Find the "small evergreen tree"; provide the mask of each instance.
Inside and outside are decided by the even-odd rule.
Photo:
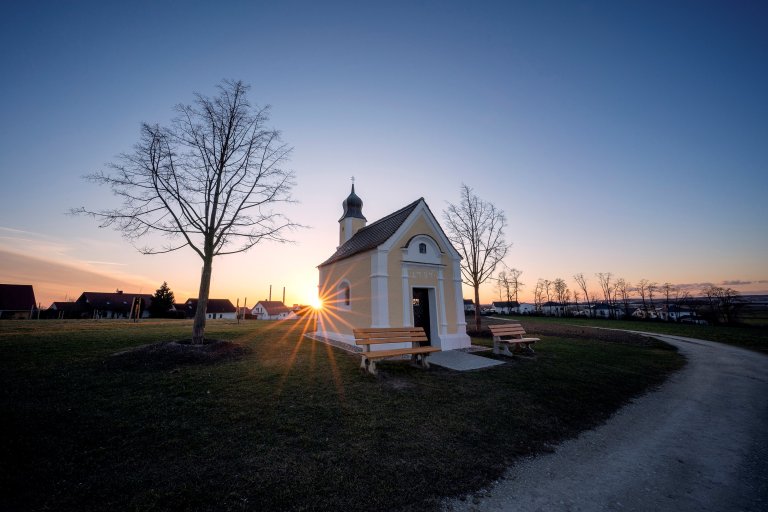
[[[173,293],[164,281],[160,288],[156,290],[149,308],[152,317],[158,318],[168,316],[168,313],[174,303],[175,298]]]

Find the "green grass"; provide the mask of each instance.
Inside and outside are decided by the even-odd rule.
[[[544,337],[535,359],[515,358],[488,370],[461,373],[434,367],[428,372],[401,362],[382,362],[378,378],[359,372],[359,358],[300,336],[310,325],[251,321],[240,324],[224,321],[209,322],[207,337],[236,341],[252,349],[243,359],[213,365],[181,366],[172,370],[116,370],[104,364],[113,352],[138,345],[190,337],[190,322],[178,321],[130,323],[118,321],[0,321],[0,409],[6,434],[0,438],[3,463],[0,467],[0,510],[436,510],[442,498],[473,492],[489,484],[520,456],[546,451],[553,444],[600,423],[627,400],[657,385],[684,362],[677,352],[661,344],[643,347],[614,343]]]
[[[746,348],[768,354],[768,328],[764,325],[720,326],[684,324],[669,322],[610,320],[600,319],[515,316],[510,318],[521,320],[527,323],[553,323],[600,327],[658,333],[709,340]]]

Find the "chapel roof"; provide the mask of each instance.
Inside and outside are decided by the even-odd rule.
[[[320,267],[348,258],[352,256],[375,248],[381,245],[389,239],[400,227],[417,207],[419,203],[424,201],[423,197],[404,207],[362,228],[353,235],[350,239],[340,246],[337,249],[333,255],[318,266]]]

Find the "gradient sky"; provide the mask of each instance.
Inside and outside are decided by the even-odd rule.
[[[66,216],[71,207],[105,208],[114,204],[109,190],[84,182],[80,176],[99,170],[138,141],[140,122],[168,123],[175,103],[191,103],[195,91],[211,96],[222,78],[240,79],[251,84],[250,101],[273,106],[271,123],[295,149],[290,166],[297,174],[296,204],[284,210],[294,221],[311,227],[292,234],[293,245],[263,244],[245,254],[215,259],[211,297],[265,299],[271,283],[275,299],[286,286],[286,303],[308,302],[317,289],[316,267],[336,249],[341,203],[348,193],[352,174],[369,223],[423,196],[439,218],[448,201],[457,201],[462,181],[508,214],[507,240],[514,243],[506,262],[522,271],[526,296],[539,278],[565,278],[573,289],[572,275],[582,271],[597,291],[596,272],[610,272],[634,282],[642,278],[678,284],[727,283],[743,292],[768,292],[768,2],[703,2],[355,2],[35,2],[3,2],[0,19],[0,283],[32,283],[40,303],[75,298],[83,291],[154,291],[165,279],[181,301],[197,294],[201,261],[189,250],[168,255],[141,256],[115,232],[99,228],[93,219]],[[490,283],[481,292],[484,302],[498,296]]]

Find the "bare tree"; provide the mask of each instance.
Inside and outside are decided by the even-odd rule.
[[[566,309],[568,300],[569,292],[566,282],[561,278],[556,278],[553,283],[555,293],[557,300],[560,305],[560,310],[563,314]]]
[[[549,279],[545,279],[543,282],[546,295],[547,299],[547,304],[549,308],[548,315],[552,313],[551,295],[552,283]]]
[[[505,300],[503,298],[505,296],[508,303],[510,301],[511,291],[510,289],[511,285],[509,277],[506,271],[500,271],[497,276],[497,287],[499,291],[499,301]]]
[[[624,307],[624,314],[627,318],[630,316],[629,309],[629,303],[631,287],[631,284],[623,278],[619,278],[616,282],[615,288],[617,296],[620,297]]]
[[[718,323],[721,319],[727,324],[735,322],[737,317],[739,292],[730,288],[724,288],[711,285],[702,290],[702,294],[706,296],[709,303],[713,322]]]
[[[609,309],[609,316],[613,317],[613,303],[612,299],[615,286],[611,281],[613,274],[609,272],[605,273],[601,272],[596,274],[603,293],[606,304]]]
[[[648,306],[646,300],[647,293],[649,281],[643,278],[638,283],[637,287],[637,291],[640,295],[642,303],[644,314],[644,318],[648,319],[649,315]]]
[[[248,87],[240,81],[222,81],[217,96],[210,98],[197,94],[193,105],[176,105],[177,116],[169,127],[142,123],[140,139],[131,153],[120,154],[118,162],[109,165],[111,172],[102,171],[86,176],[90,181],[107,186],[123,201],[119,208],[93,211],[84,207],[73,209],[72,213],[89,215],[101,221],[100,227],[112,226],[132,243],[150,233],[160,233],[169,242],[161,247],[146,246],[136,249],[145,254],[166,253],[188,247],[200,257],[203,263],[192,337],[195,344],[203,343],[213,257],[246,251],[265,239],[285,243],[284,231],[297,226],[272,208],[278,203],[289,202],[294,175],[283,167],[292,149],[281,141],[279,132],[267,127],[269,108],[251,105],[246,96]]]
[[[589,315],[591,315],[591,304],[587,287],[587,283],[583,273],[579,273],[573,276],[573,277],[577,284],[584,294],[584,298],[587,303],[587,310]]]
[[[647,289],[649,304],[649,306],[653,314],[654,315],[658,316],[656,313],[656,308],[654,302],[654,298],[655,294],[658,289],[658,282],[648,282],[647,285]]]
[[[534,303],[536,311],[541,312],[544,295],[544,280],[540,278],[537,281],[534,293]]]
[[[665,299],[666,316],[665,320],[668,321],[670,320],[670,313],[671,297],[674,290],[674,286],[668,282],[666,282],[661,285],[661,290],[664,295]]]
[[[508,271],[510,283],[515,302],[519,302],[519,291],[524,287],[524,283],[520,281],[520,276],[524,273],[520,270],[513,268]]]
[[[480,199],[469,186],[461,184],[461,198],[458,204],[449,204],[443,215],[447,228],[446,233],[451,242],[458,248],[462,257],[461,270],[464,282],[474,288],[475,302],[479,306],[479,288],[493,273],[499,263],[506,255],[510,245],[505,242],[504,232],[507,222],[503,211],[491,204]],[[481,328],[480,309],[475,307],[475,325],[478,332]]]

